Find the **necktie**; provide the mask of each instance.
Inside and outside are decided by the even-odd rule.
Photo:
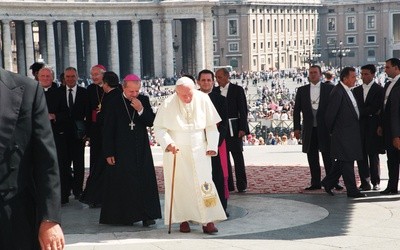
[[[68,89],[69,93],[68,98],[68,104],[70,112],[71,113],[72,113],[73,105],[73,100],[72,89]]]

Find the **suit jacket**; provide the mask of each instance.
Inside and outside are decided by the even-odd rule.
[[[385,106],[384,104],[385,94],[389,84],[384,85],[384,94],[381,102],[383,107],[382,110],[379,121],[383,131],[384,143],[385,150],[386,149],[391,149],[395,150],[392,144],[392,140],[394,137],[392,127],[392,106],[394,107],[397,105],[392,102],[397,102],[396,98],[398,98],[397,94],[393,95],[396,91],[395,90],[400,87],[400,78],[395,84],[392,89],[389,95]]]
[[[392,139],[398,137],[400,137],[400,88],[397,87],[396,89],[392,89],[392,92],[391,97],[392,95],[391,102],[391,133]]]
[[[43,88],[36,82],[23,76],[0,69],[0,209],[4,217],[3,210],[4,202],[11,200],[22,200],[28,204],[26,217],[36,216],[31,221],[50,220],[60,222],[60,181],[56,150],[53,135],[48,117],[48,113]],[[18,208],[19,211],[24,211],[24,208]]]
[[[384,95],[383,89],[381,86],[374,82],[371,86],[365,101],[364,100],[364,91],[362,85],[354,88],[353,93],[357,102],[358,107],[360,112],[360,128],[363,147],[365,149],[365,153],[370,154],[374,154],[378,153],[382,150],[383,144],[383,137],[377,135],[377,130],[379,123],[379,115],[381,111],[382,107],[382,99]]]
[[[302,130],[302,151],[306,154],[309,150],[311,141],[311,137],[313,128],[313,117],[310,93],[310,84],[303,86],[298,88],[296,95],[293,117],[294,125],[294,130]],[[325,117],[326,109],[328,104],[329,96],[334,86],[334,85],[329,82],[322,83],[321,81],[319,104],[316,116],[317,122],[318,145],[321,152],[329,152],[330,142],[330,137],[325,122]],[[302,126],[301,125],[301,118],[300,113],[304,114],[303,115]]]
[[[88,127],[89,120],[91,116],[91,111],[89,106],[88,95],[87,91],[84,87],[77,86],[77,90],[74,103],[72,113],[69,112],[68,103],[66,95],[66,86],[62,86],[58,89],[61,93],[60,96],[63,108],[63,110],[68,110],[68,112],[63,114],[60,118],[62,121],[62,125],[63,129],[68,136],[74,136],[76,132],[76,122],[82,122]]]
[[[327,128],[331,135],[331,153],[332,159],[337,159],[343,161],[349,161],[362,160],[363,158],[362,153],[360,129],[358,116],[351,100],[345,89],[340,82],[338,83],[331,92],[328,105],[326,111],[326,116],[325,114]]]
[[[64,132],[60,123],[62,124],[63,117],[67,116],[69,111],[67,107],[63,106],[61,100],[62,100],[60,91],[59,90],[57,86],[53,85],[52,87],[48,88],[45,92],[45,94],[47,106],[49,113],[55,114],[56,115],[56,119],[55,120],[51,120],[52,129],[54,134],[60,134]],[[58,119],[60,115],[61,117],[62,118]]]
[[[218,125],[219,137],[219,141],[218,145],[220,146],[223,141],[227,135],[228,127],[227,105],[226,98],[220,94],[216,92],[213,92],[209,93],[209,96],[220,117],[221,117],[221,121]]]
[[[246,97],[244,91],[242,87],[230,82],[226,98],[227,104],[227,112],[228,118],[238,118],[238,130],[245,131],[246,135],[250,133],[247,119],[248,115],[247,102]],[[237,135],[233,137],[227,135],[226,139],[228,150],[235,152],[243,150],[243,144],[242,139],[237,137]],[[220,88],[214,88],[215,92],[220,93]]]

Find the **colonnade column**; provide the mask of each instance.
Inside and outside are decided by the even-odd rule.
[[[111,67],[114,72],[118,75],[120,74],[119,60],[119,56],[118,37],[118,31],[117,20],[110,20],[111,28]]]
[[[140,76],[141,74],[141,61],[140,42],[139,25],[139,21],[135,19],[131,21],[132,25],[132,50],[133,56],[132,60],[133,66],[133,73],[134,73]]]
[[[205,64],[204,55],[204,20],[202,19],[196,19],[196,55],[195,53],[196,59],[196,72],[198,72],[204,69]]]
[[[35,62],[34,56],[33,39],[32,24],[32,20],[26,20],[25,23],[25,60],[27,68],[32,64]],[[31,75],[30,71],[29,74],[27,71],[27,75]]]
[[[75,20],[69,20],[67,21],[68,27],[68,39],[69,57],[69,67],[72,67],[77,68],[77,58],[76,45],[75,26]]]
[[[214,62],[213,43],[212,35],[213,33],[213,18],[211,17],[206,17],[205,20],[204,26],[205,31],[203,35],[204,36],[206,36],[206,39],[204,39],[205,47],[204,51],[205,59],[205,68],[212,70],[213,68]]]
[[[46,20],[47,41],[47,53],[48,57],[47,60],[47,64],[51,66],[52,67],[55,74],[55,77],[57,77],[57,75],[56,68],[57,70],[56,63],[55,46],[54,39],[55,41],[54,32],[53,20]]]
[[[162,40],[161,33],[161,23],[160,19],[154,19],[152,20],[153,28],[153,53],[154,73],[154,77],[158,77],[162,76],[162,63],[160,59],[161,56],[162,58],[161,43],[161,38]]]
[[[90,20],[89,23],[89,35],[90,43],[89,41],[90,47],[90,62],[91,66],[97,65],[98,63],[98,57],[97,42],[96,23],[96,21],[94,20]]]
[[[165,76],[168,77],[172,77],[174,73],[173,51],[173,46],[172,27],[172,19],[165,19],[164,22],[165,28],[164,26],[165,40]]]
[[[12,20],[4,20],[2,21],[3,27],[3,45],[4,61],[5,65],[4,66],[5,69],[10,71],[14,71],[13,64],[13,58],[11,41],[10,22]]]

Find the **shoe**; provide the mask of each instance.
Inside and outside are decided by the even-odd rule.
[[[310,191],[314,190],[318,190],[321,189],[321,186],[310,185],[312,186],[305,188],[305,190]]]
[[[359,190],[362,191],[370,191],[371,190],[371,186],[368,182],[367,184],[364,184],[360,185]]]
[[[155,224],[155,220],[144,220],[142,221],[143,227],[148,227]]]
[[[398,194],[398,191],[396,190],[391,190],[387,188],[386,189],[380,192],[380,194]]]
[[[324,186],[324,188],[325,192],[331,196],[334,196],[334,194],[331,188],[329,188],[326,186]]]
[[[229,218],[230,216],[230,214],[229,213],[225,211],[226,217]]]
[[[185,233],[189,233],[191,230],[188,222],[182,222],[180,225],[180,232]]]
[[[334,186],[335,190],[336,190],[340,191],[344,189],[344,187],[339,184],[337,184]]]
[[[218,230],[215,226],[214,223],[210,222],[211,223],[207,223],[207,225],[202,227],[203,228],[203,232],[207,234],[213,234],[217,232],[218,232]]]
[[[367,197],[367,195],[363,193],[357,193],[353,194],[347,194],[347,197],[352,198],[360,198]]]
[[[241,190],[238,190],[238,193],[246,193],[248,191],[245,189]]]
[[[378,184],[374,185],[373,186],[373,190],[380,190],[380,185]]]

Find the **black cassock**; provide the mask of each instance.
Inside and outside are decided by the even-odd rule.
[[[142,102],[144,109],[143,113],[139,116],[130,105],[129,100],[125,99],[122,94],[110,100],[110,105],[105,114],[103,134],[103,150],[106,157],[115,156],[116,166],[106,166],[104,193],[103,201],[100,218],[100,223],[105,224],[131,224],[134,222],[161,218],[161,211],[158,191],[153,160],[148,137],[147,128],[153,126],[154,117],[148,97],[141,95],[137,98]],[[135,126],[130,126],[131,118]]]

